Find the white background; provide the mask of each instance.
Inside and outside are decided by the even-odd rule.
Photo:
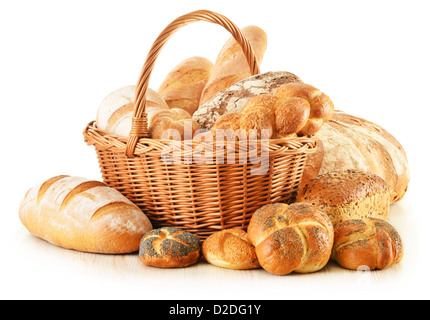
[[[1,145],[0,295],[1,299],[93,299],[337,299],[429,299],[429,253],[428,159],[429,60],[429,25],[427,1],[293,1],[289,0],[277,1],[162,1],[2,1],[0,5],[0,61]],[[390,221],[400,232],[405,244],[405,254],[402,263],[386,270],[367,273],[345,270],[332,263],[319,273],[304,275],[294,274],[282,277],[272,276],[263,270],[237,271],[218,268],[204,263],[185,269],[163,270],[145,267],[135,254],[114,256],[83,253],[62,249],[31,236],[18,220],[18,206],[26,191],[36,184],[58,174],[76,175],[99,180],[100,174],[94,149],[84,144],[82,132],[87,123],[95,119],[98,105],[107,94],[124,85],[135,84],[150,46],[164,27],[178,16],[199,9],[209,9],[225,15],[241,27],[255,23],[268,33],[268,48],[261,67],[262,71],[290,71],[329,95],[338,109],[363,117],[384,127],[404,146],[408,156],[411,173],[411,183],[404,199],[391,207]],[[166,74],[178,63],[191,56],[202,55],[213,61],[229,34],[219,26],[199,21],[178,31],[164,47],[153,72],[150,87],[156,90]]]

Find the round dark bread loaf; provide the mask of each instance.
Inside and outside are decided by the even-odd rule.
[[[196,235],[178,228],[168,227],[164,227],[159,229],[155,229],[145,234],[141,240],[139,254],[140,260],[146,265],[155,267],[166,268],[185,267],[195,263],[201,258],[201,244],[199,239]]]

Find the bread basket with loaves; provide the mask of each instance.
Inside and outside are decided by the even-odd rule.
[[[96,121],[89,122],[83,133],[87,144],[95,147],[99,162],[103,179],[106,184],[118,190],[143,210],[155,227],[177,227],[193,233],[203,239],[218,231],[235,227],[246,229],[253,213],[263,205],[278,202],[289,203],[295,200],[307,157],[318,149],[318,139],[312,136],[293,137],[272,139],[265,145],[262,140],[257,141],[255,149],[236,140],[230,151],[235,151],[235,164],[228,160],[229,153],[213,153],[213,161],[199,162],[190,157],[202,144],[192,140],[170,141],[151,138],[148,133],[147,96],[149,80],[156,60],[162,47],[174,32],[188,24],[199,21],[204,21],[220,25],[230,32],[233,37],[241,47],[249,65],[252,75],[260,74],[257,58],[249,42],[238,27],[224,16],[210,11],[200,10],[182,16],[176,19],[162,31],[150,49],[136,86],[131,130],[127,138],[98,128]],[[267,150],[267,169],[257,174],[253,171],[262,165],[251,161],[250,153],[257,157],[262,155]],[[175,161],[166,161],[166,147],[178,152],[180,158]],[[240,161],[238,153],[245,151],[247,161]]]

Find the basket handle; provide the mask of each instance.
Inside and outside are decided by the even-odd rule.
[[[252,75],[260,73],[257,59],[251,45],[239,29],[234,23],[224,16],[214,12],[206,10],[198,10],[179,17],[169,24],[160,34],[153,44],[148,54],[147,58],[140,74],[135,93],[135,107],[132,122],[132,126],[126,148],[126,157],[133,157],[136,146],[139,138],[148,138],[147,114],[145,113],[146,105],[146,100],[145,98],[148,87],[150,75],[153,69],[155,61],[159,54],[161,49],[173,33],[184,26],[191,23],[199,21],[204,21],[220,25],[230,32],[235,40],[239,43],[244,53],[250,68]]]

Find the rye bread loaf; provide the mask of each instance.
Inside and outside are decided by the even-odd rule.
[[[200,106],[198,110],[193,114],[193,119],[196,120],[202,129],[210,130],[221,115],[228,113],[241,112],[242,108],[249,99],[255,96],[263,94],[271,94],[279,87],[285,84],[295,82],[302,83],[301,79],[295,75],[291,73],[283,71],[278,71],[276,72],[268,72],[252,76],[237,82],[225,90],[221,91],[210,100],[204,104]]]
[[[401,144],[388,132],[380,126],[367,120],[340,111],[336,111],[330,121],[326,123],[316,135],[321,140],[320,147],[316,153],[309,155],[308,161],[304,171],[301,185],[299,193],[301,193],[305,185],[312,179],[319,175],[335,170],[341,170],[354,169],[373,173],[384,179],[388,185],[391,195],[391,203],[396,202],[403,198],[407,190],[410,178],[409,173],[408,162],[405,151]]]

